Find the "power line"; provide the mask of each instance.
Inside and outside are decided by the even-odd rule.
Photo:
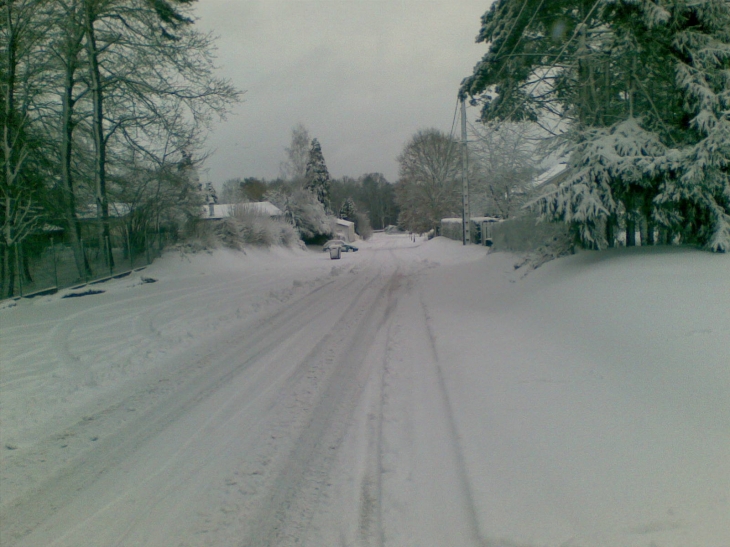
[[[530,26],[539,12],[545,0],[541,0],[533,15],[513,47],[511,52],[504,57],[506,58],[515,56],[515,52],[525,34],[525,32]],[[509,38],[509,36],[516,25],[516,23],[525,7],[527,0],[525,0],[521,10],[514,22],[507,37],[495,55],[495,58],[498,58],[503,46]],[[506,65],[504,62],[494,78],[496,80],[500,76]]]
[[[575,38],[580,30],[586,23],[598,5],[603,0],[597,0],[587,14],[581,23],[577,25],[571,37],[565,44],[555,59],[550,66],[534,84],[532,88],[525,96],[521,103],[515,106],[510,113],[505,119],[510,119],[517,109],[523,106],[530,95],[534,92],[537,87],[555,67],[557,63],[565,52],[570,44]]]
[[[459,100],[457,96],[454,112],[451,129],[450,134],[450,138],[453,139],[454,135],[455,123],[459,104]]]

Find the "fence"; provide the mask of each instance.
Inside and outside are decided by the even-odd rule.
[[[128,232],[117,231],[107,238],[101,240],[97,237],[80,239],[80,247],[82,255],[89,268],[79,273],[72,246],[64,241],[63,232],[48,230],[42,233],[31,235],[22,242],[9,248],[0,247],[0,299],[25,297],[54,292],[60,289],[122,275],[150,264],[152,260],[160,255],[170,238],[165,232],[139,233],[130,236]],[[109,261],[109,249],[113,258]]]

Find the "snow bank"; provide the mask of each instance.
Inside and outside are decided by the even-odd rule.
[[[437,334],[437,346],[443,363],[479,511],[480,525],[493,545],[670,546],[721,546],[730,545],[730,297],[730,257],[688,249],[644,248],[580,254],[550,263],[524,277],[513,268],[515,256],[498,253],[468,264],[432,270],[422,291]]]

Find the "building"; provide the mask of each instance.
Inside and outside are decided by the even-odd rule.
[[[349,243],[356,241],[355,224],[356,223],[342,219],[337,219],[335,225],[333,229],[336,237],[344,240]]]

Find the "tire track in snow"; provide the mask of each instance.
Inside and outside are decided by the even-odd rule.
[[[394,319],[385,370],[381,458],[382,462],[382,521],[384,544],[402,547],[437,547],[451,545],[481,547],[485,545],[479,530],[477,516],[453,414],[428,313],[419,288],[418,279],[426,264],[412,267]]]
[[[396,301],[392,300],[386,312],[387,327],[385,351],[379,369],[377,400],[373,414],[369,416],[368,446],[365,473],[361,483],[360,519],[359,526],[360,537],[364,545],[371,547],[383,547],[385,543],[383,524],[382,490],[383,472],[383,428],[385,397],[385,388],[388,354],[388,345],[391,339],[392,322],[391,317],[395,309]]]
[[[339,356],[330,364],[335,368],[315,407],[311,410],[309,419],[296,441],[284,465],[270,487],[269,494],[254,518],[259,524],[243,544],[248,547],[293,545],[307,536],[314,512],[327,494],[329,473],[347,431],[355,405],[365,387],[369,372],[363,365],[368,349],[384,325],[388,324],[394,308],[390,299],[400,279],[397,271],[378,291],[372,301],[364,307],[359,296],[353,303],[352,308],[360,307],[362,316],[346,329],[344,338],[334,347],[322,348],[322,354],[333,349]],[[373,479],[365,482],[372,485],[358,514],[368,513],[366,520],[360,519],[363,534],[376,539],[375,545],[382,545],[382,530],[380,524],[380,479],[381,467],[378,454]]]
[[[429,344],[429,348],[433,358],[433,363],[437,377],[439,390],[447,422],[450,441],[456,463],[459,484],[472,537],[476,544],[482,546],[487,546],[487,542],[481,534],[478,519],[474,498],[469,479],[466,465],[452,406],[444,378],[436,345],[436,338],[431,323],[429,311],[423,300],[423,296],[419,293],[419,301],[423,312],[426,334]]]
[[[329,280],[309,292],[299,300],[259,321],[245,333],[246,357],[243,361],[233,357],[243,340],[239,334],[225,343],[232,348],[230,363],[212,370],[208,367],[221,347],[213,343],[211,349],[178,370],[177,387],[160,396],[154,387],[151,391],[149,377],[140,382],[138,390],[107,406],[89,418],[101,418],[96,427],[103,428],[103,422],[110,423],[112,417],[127,413],[126,407],[138,408],[137,418],[127,422],[122,418],[123,428],[96,443],[93,450],[81,453],[29,491],[11,501],[6,498],[0,511],[0,532],[3,538],[3,544],[12,545],[54,514],[79,492],[90,486],[110,470],[197,404],[269,353],[281,346],[282,342],[300,330],[302,325],[330,312],[331,303],[321,298],[321,292],[336,283],[341,291],[347,291],[361,279],[355,276]],[[54,443],[54,438],[39,444],[36,451],[43,456]],[[68,429],[70,435],[74,436],[73,430],[85,428],[89,422],[85,419]],[[357,292],[363,294],[370,285],[366,285]],[[25,459],[36,459],[32,454],[24,454]]]

